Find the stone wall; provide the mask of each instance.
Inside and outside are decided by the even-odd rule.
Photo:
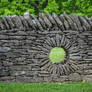
[[[0,81],[13,82],[55,82],[76,81],[81,81],[83,80],[88,81],[92,81],[92,18],[86,17],[88,16],[82,17],[78,15],[72,14],[69,16],[65,13],[58,16],[54,13],[53,12],[51,16],[49,13],[43,14],[45,13],[40,13],[38,18],[36,18],[28,13],[25,13],[24,16],[18,16],[16,15],[12,16],[8,16],[1,18],[0,19]],[[52,64],[49,59],[49,55],[48,57],[50,50],[54,47],[62,47],[66,50],[67,54],[67,55],[64,62]]]

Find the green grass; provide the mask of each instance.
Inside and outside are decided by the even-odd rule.
[[[52,50],[50,52],[49,57],[51,62],[54,63],[63,62],[64,59],[66,55],[66,53],[64,49],[59,47],[54,47],[56,48],[52,48]]]
[[[60,84],[54,83],[0,83],[0,92],[92,92],[92,83],[64,83]]]

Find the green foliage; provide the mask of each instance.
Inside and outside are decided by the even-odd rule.
[[[56,12],[59,16],[60,14],[65,12],[69,14],[73,13],[78,14],[82,16],[85,16],[86,15],[90,17],[92,16],[92,0],[0,0],[0,16],[4,16],[17,14],[18,15],[22,15],[26,12],[31,12],[29,13],[36,15],[34,16],[38,16],[39,12],[46,12],[48,11],[49,13]]]
[[[50,60],[52,63],[56,63],[63,62],[66,55],[66,54],[63,48],[57,47],[54,48],[53,47],[49,55]]]
[[[45,12],[49,11],[49,13],[55,12],[55,13],[59,14],[59,10],[58,9],[59,7],[55,0],[49,0],[47,7],[44,9],[44,13]]]

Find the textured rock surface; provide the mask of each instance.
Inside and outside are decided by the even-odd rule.
[[[18,15],[3,17],[2,19],[0,16],[0,81],[4,81],[8,82],[10,81],[15,82],[19,81],[28,82],[54,82],[75,81],[81,81],[83,80],[88,81],[92,81],[92,22],[91,18],[87,17],[82,17],[78,15],[72,14],[71,13],[70,17],[65,13],[58,16],[54,13],[51,15],[48,13],[44,14],[40,13],[38,18],[36,18],[28,13],[25,13],[24,16],[16,16]],[[49,59],[48,55],[51,49],[56,46],[59,47],[64,47],[67,52],[67,55],[65,59],[64,63],[52,64]]]
[[[78,82],[82,81],[82,79],[81,75],[77,73],[74,73],[69,75],[69,80],[72,81]]]

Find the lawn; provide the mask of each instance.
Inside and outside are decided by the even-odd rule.
[[[65,83],[59,84],[61,83],[57,84],[59,83],[0,83],[0,92],[92,92],[92,83]]]

